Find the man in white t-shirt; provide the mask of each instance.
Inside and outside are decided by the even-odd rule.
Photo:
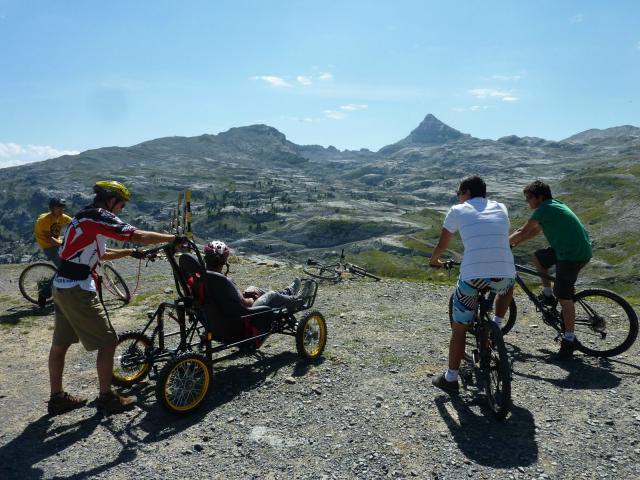
[[[458,374],[459,367],[464,354],[467,325],[472,321],[477,304],[479,290],[487,287],[498,294],[496,300],[494,321],[500,326],[511,301],[515,276],[515,265],[509,242],[509,234],[510,224],[506,207],[500,203],[486,199],[486,184],[479,176],[473,176],[462,179],[457,192],[458,204],[451,207],[445,218],[439,241],[432,254],[429,265],[440,269],[443,265],[439,258],[447,247],[454,233],[459,230],[464,247],[464,255],[453,301],[453,316],[452,331],[449,350],[449,363],[447,371],[433,378],[432,383],[446,392],[453,393],[459,391]]]

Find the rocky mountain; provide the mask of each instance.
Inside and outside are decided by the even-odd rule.
[[[522,199],[522,187],[535,177],[550,181],[555,195],[568,202],[586,223],[597,245],[592,277],[609,278],[631,291],[640,291],[640,279],[630,266],[640,260],[640,243],[636,238],[640,223],[637,212],[637,183],[640,172],[640,128],[628,126],[583,132],[558,142],[532,137],[505,136],[496,141],[476,138],[448,126],[430,114],[405,138],[376,152],[365,149],[351,151],[316,145],[296,145],[271,126],[261,125],[234,128],[216,135],[159,138],[126,148],[106,147],[36,163],[0,170],[0,262],[25,260],[38,250],[32,240],[32,220],[44,209],[48,198],[54,194],[68,198],[71,212],[89,202],[91,186],[97,179],[112,178],[125,182],[133,191],[133,199],[122,217],[141,228],[167,229],[178,193],[190,188],[193,193],[194,232],[201,238],[223,238],[244,252],[303,259],[311,253],[321,255],[345,248],[360,261],[372,264],[383,274],[419,278],[424,272],[422,255],[430,250],[440,231],[443,213],[455,200],[453,194],[461,177],[474,173],[486,176],[490,195],[508,204],[515,226],[529,216]]]

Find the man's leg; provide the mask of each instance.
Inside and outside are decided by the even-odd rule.
[[[537,271],[545,276],[549,274],[549,268],[544,266],[541,262],[537,255],[538,254],[534,254],[532,258]],[[542,284],[545,289],[551,289],[551,281],[543,276],[541,278]]]
[[[98,349],[96,364],[98,377],[100,394],[105,394],[111,391],[111,384],[113,372],[113,359],[116,347],[116,343],[111,344]]]
[[[48,363],[50,382],[50,390],[52,396],[63,391],[62,380],[65,362],[66,353],[70,345],[52,345],[50,350]]]
[[[450,340],[449,353],[449,359],[448,368],[455,371],[459,370],[460,364],[464,355],[467,326],[454,321],[452,323],[452,332]]]
[[[495,311],[494,322],[500,327],[502,326],[502,322],[504,319],[509,308],[513,295],[513,286],[506,291],[502,293],[500,293],[496,296],[495,305]]]

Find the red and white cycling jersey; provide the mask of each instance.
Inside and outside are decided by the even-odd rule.
[[[93,271],[99,260],[104,254],[106,250],[106,242],[108,238],[124,241],[130,240],[136,228],[121,221],[117,216],[105,209],[92,207],[88,207],[77,214],[71,221],[65,235],[64,242],[60,249],[60,259],[87,266]],[[75,280],[56,275],[54,286],[58,288],[70,288],[79,285],[82,289],[92,291],[96,290],[92,275],[84,280]]]

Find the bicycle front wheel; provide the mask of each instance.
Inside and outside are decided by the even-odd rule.
[[[38,305],[38,297],[42,292],[47,299],[45,303],[50,304],[54,301],[51,294],[52,287],[51,283],[57,269],[51,264],[43,262],[37,262],[26,267],[21,274],[19,278],[19,289],[24,298],[30,302]]]
[[[617,355],[629,349],[637,337],[638,331],[638,318],[633,308],[625,299],[613,292],[603,289],[589,289],[577,293],[574,298],[576,314],[575,333],[578,341],[577,349],[588,355],[603,357],[609,357]]]
[[[316,278],[323,280],[327,280],[334,281],[338,280],[339,274],[336,270],[335,265],[327,266],[329,265],[307,265],[303,267],[303,271],[310,276]]]
[[[485,390],[490,408],[497,419],[505,419],[511,408],[511,370],[506,349],[501,331],[493,321],[487,321],[485,326],[487,339],[486,346],[481,363],[481,367],[484,379]]]
[[[130,301],[131,297],[129,289],[121,275],[109,264],[103,264],[102,266],[103,288],[126,304]]]

